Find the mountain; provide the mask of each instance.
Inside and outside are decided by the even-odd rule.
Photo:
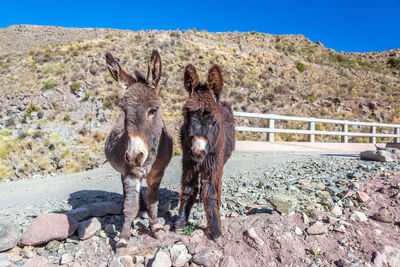
[[[105,64],[105,53],[109,51],[120,60],[122,66],[131,73],[136,69],[146,74],[148,59],[153,48],[161,53],[163,68],[161,83],[161,94],[163,99],[162,114],[175,140],[175,154],[180,153],[177,131],[181,122],[181,108],[187,96],[183,86],[183,71],[188,62],[195,65],[201,79],[205,80],[207,71],[212,64],[217,63],[223,68],[224,88],[222,99],[229,101],[235,111],[240,111],[338,119],[400,123],[400,49],[375,53],[343,53],[327,48],[320,42],[314,43],[302,35],[274,35],[255,32],[242,33],[238,32],[213,33],[193,30],[181,31],[136,31],[108,29],[66,28],[49,26],[16,25],[0,29],[0,177],[13,177],[24,178],[35,173],[74,172],[98,166],[105,161],[103,150],[104,140],[119,110],[118,101],[124,92],[110,76]],[[236,124],[266,126],[267,121],[238,119]],[[305,136],[281,134],[276,139],[286,141],[305,140]],[[238,134],[238,138],[258,140],[264,138],[262,134]],[[276,127],[308,127],[294,122],[279,122]],[[317,130],[335,129],[339,126],[316,124]],[[367,141],[362,138],[351,138],[351,141]],[[335,141],[329,137],[324,137],[323,141]],[[366,132],[370,129],[358,129]]]

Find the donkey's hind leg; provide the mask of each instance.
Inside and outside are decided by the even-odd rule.
[[[180,205],[178,218],[175,224],[175,229],[178,230],[183,228],[187,224],[190,212],[192,207],[196,200],[198,192],[198,178],[199,174],[189,167],[189,168],[184,169],[182,177],[182,182],[180,196]]]
[[[130,237],[130,231],[132,223],[138,212],[139,208],[139,196],[141,188],[141,180],[129,174],[125,176],[121,176],[122,182],[123,183],[124,199],[123,207],[124,221],[120,237],[120,239],[116,245],[117,248],[127,247],[127,243]]]

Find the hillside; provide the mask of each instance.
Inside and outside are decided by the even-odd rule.
[[[103,55],[109,50],[129,72],[136,70],[147,71],[147,61],[153,48],[158,49],[163,60],[163,71],[161,81],[161,92],[163,99],[163,116],[175,139],[175,153],[180,154],[177,133],[181,120],[181,108],[186,98],[186,94],[183,88],[183,70],[187,63],[194,64],[203,80],[211,64],[218,63],[223,69],[225,87],[222,98],[231,102],[233,110],[240,111],[367,121],[382,121],[390,123],[400,123],[400,49],[376,53],[338,53],[318,42],[314,43],[301,35],[273,35],[255,32],[243,33],[236,32],[214,33],[193,30],[185,31],[141,31],[137,32],[108,29],[84,29],[41,26],[17,25],[0,30],[0,178],[27,177],[34,173],[75,172],[94,167],[104,162],[103,147],[105,138],[118,112],[118,99],[124,94],[108,73]],[[277,140],[304,140],[302,136],[278,135]],[[267,122],[240,120],[239,124],[264,126]],[[254,134],[245,138],[258,139],[264,137]],[[317,125],[317,129],[323,129],[326,125]],[[295,125],[300,128],[306,125]],[[364,141],[361,137],[356,141]]]

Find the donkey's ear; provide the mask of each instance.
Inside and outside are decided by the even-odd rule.
[[[118,82],[119,82],[124,89],[126,89],[131,85],[137,81],[129,74],[124,70],[123,70],[119,64],[108,51],[106,54],[106,61],[108,69],[113,78]]]
[[[192,64],[188,64],[185,69],[184,80],[184,86],[186,90],[190,95],[197,86],[199,81],[199,78],[195,68]]]
[[[208,75],[208,81],[207,79],[209,89],[214,91],[215,97],[216,95],[217,100],[219,100],[221,92],[222,92],[223,84],[222,70],[221,69],[218,64],[214,64],[210,69]]]
[[[158,82],[160,81],[161,75],[161,71],[162,67],[161,58],[157,50],[153,50],[152,53],[150,61],[148,65],[148,72],[146,82],[147,80],[148,85],[154,88],[157,88]]]

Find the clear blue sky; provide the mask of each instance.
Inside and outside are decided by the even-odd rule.
[[[320,41],[327,47],[348,52],[353,51],[365,52],[370,51],[381,51],[400,47],[400,0],[367,0],[361,1],[357,0],[279,1],[238,1],[234,0],[228,1],[167,1],[115,1],[74,1],[28,1],[0,0],[0,27],[5,27],[16,24],[52,25],[70,27],[100,27],[136,30],[156,29],[160,30],[189,29],[205,30],[213,32],[230,31],[256,31],[275,34],[303,34],[314,42]]]

